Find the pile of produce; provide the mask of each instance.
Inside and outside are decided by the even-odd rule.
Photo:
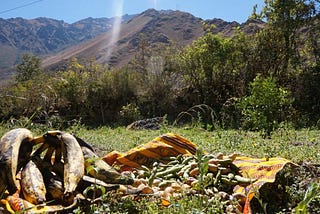
[[[157,162],[154,162],[153,167],[149,168],[142,165],[142,169],[132,171],[135,179],[133,186],[141,190],[141,194],[158,196],[162,198],[163,205],[168,206],[170,205],[170,200],[179,198],[190,195],[206,196],[213,197],[219,196],[225,206],[226,212],[242,212],[246,201],[246,195],[239,193],[233,193],[233,190],[236,185],[247,186],[253,183],[255,180],[248,178],[242,177],[237,166],[232,162],[237,158],[235,154],[229,156],[225,156],[220,153],[215,155],[213,154],[205,154],[199,152],[195,155],[179,155],[176,157],[165,158],[161,159]]]

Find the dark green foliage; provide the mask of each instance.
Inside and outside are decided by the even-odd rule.
[[[118,119],[121,107],[134,100],[134,94],[133,90],[134,86],[130,83],[132,76],[127,70],[107,70],[99,65],[85,65],[79,64],[75,58],[68,70],[59,72],[53,86],[54,87],[59,98],[58,104],[59,114],[69,120],[81,118],[84,123],[94,125],[110,123]]]
[[[26,80],[22,82],[17,82],[5,87],[3,87],[0,93],[0,120],[19,119],[20,117],[24,117],[32,119],[31,121],[35,121],[39,122],[45,119],[48,115],[48,113],[52,112],[56,109],[54,109],[56,99],[56,95],[48,83],[48,76],[43,75],[39,75],[30,80]]]
[[[232,44],[230,39],[225,39],[219,36],[208,33],[196,41],[181,54],[181,71],[184,78],[184,82],[190,93],[191,97],[193,104],[197,104],[201,103],[216,107],[216,109],[223,102],[227,95],[232,96],[232,84],[236,78],[237,73],[232,70],[232,63],[231,56]]]
[[[90,107],[92,108],[91,113],[95,113],[96,121],[104,124],[117,121],[119,118],[119,114],[122,108],[122,107],[135,100],[135,95],[134,91],[136,86],[130,81],[134,78],[131,73],[127,70],[121,70],[117,71],[113,71],[107,71],[102,74],[97,82],[93,82],[90,86],[89,91],[89,96],[88,98]],[[100,121],[98,120],[100,117]]]
[[[121,107],[120,114],[120,120],[122,124],[129,124],[135,121],[142,119],[141,113],[139,109],[140,108],[135,105],[130,103],[130,104],[125,105]]]
[[[183,51],[180,55],[180,72],[183,76],[184,84],[183,88],[185,95],[185,101],[190,105],[194,105],[204,104],[210,106],[216,114],[215,123],[219,122],[222,127],[227,128],[234,128],[239,127],[239,114],[236,109],[233,101],[246,94],[248,85],[256,75],[255,69],[252,64],[254,45],[252,42],[253,37],[245,34],[240,31],[232,38],[225,38],[219,35],[215,35],[209,32]]]
[[[157,46],[152,49],[148,47],[148,42],[143,34],[140,35],[139,48],[134,59],[130,63],[129,70],[135,75],[136,95],[137,100],[134,102],[138,107],[144,117],[154,117],[163,116],[169,113],[171,118],[182,110],[180,106],[179,99],[183,95],[181,92],[181,88],[182,76],[177,72],[178,66],[177,54],[179,48],[173,43],[169,43],[169,45]]]
[[[143,75],[139,74],[137,84],[139,84],[137,88],[138,90],[137,92],[140,109],[145,115],[149,117],[164,116],[171,109],[175,108],[174,103],[179,85],[179,78],[176,74],[169,70],[165,70],[165,61],[164,57],[160,56],[154,56],[149,59],[149,62],[147,68],[147,73]]]
[[[300,58],[299,49],[301,48],[299,40],[301,36],[301,28],[307,25],[310,21],[310,17],[314,15],[311,2],[304,0],[267,0],[260,16],[267,21],[265,28],[257,34],[257,58],[256,58],[261,66],[261,72],[268,72],[268,74],[277,78],[280,83],[285,84],[292,73],[297,69],[300,64]]]
[[[17,65],[16,72],[17,70],[16,80],[19,82],[21,82],[33,79],[39,75],[41,74],[41,62],[39,57],[32,55],[32,56],[28,54],[24,54],[22,58],[22,62],[21,63]]]
[[[292,101],[290,98],[288,91],[280,87],[278,87],[275,81],[272,77],[265,78],[261,78],[261,76],[257,76],[251,84],[250,87],[250,95],[242,98],[239,103],[239,108],[242,109],[243,119],[244,128],[248,128],[252,130],[264,130],[270,132],[277,128],[281,122],[286,121],[290,108]]]
[[[300,73],[297,78],[296,84],[292,89],[295,99],[294,105],[296,109],[299,109],[300,117],[306,118],[307,121],[300,121],[311,125],[315,125],[319,123],[320,113],[320,102],[319,104],[320,96],[320,67],[319,66],[315,67],[311,67]]]

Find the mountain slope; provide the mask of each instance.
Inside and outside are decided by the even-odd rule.
[[[4,19],[0,19],[0,69],[3,70],[11,67],[20,61],[21,57],[24,53],[29,53],[40,56],[48,55],[62,50],[71,46],[91,39],[109,30],[112,26],[113,22],[113,18],[99,18],[97,19],[89,18],[70,24],[57,20],[46,18],[38,18],[29,20],[20,18]],[[124,16],[125,21],[133,16]]]
[[[112,32],[110,31],[87,42],[70,48],[57,54],[51,56],[43,60],[43,66],[53,68],[66,63],[71,57],[84,58],[95,58],[98,63],[104,64],[108,64],[115,67],[120,67],[126,65],[134,56],[137,52],[141,35],[143,35],[150,49],[157,46],[173,42],[181,46],[186,46],[199,37],[204,34],[202,25],[204,21],[186,12],[166,10],[167,11],[157,11],[153,9],[149,9],[121,25],[121,31],[119,36],[114,44],[110,44],[112,37]],[[246,27],[245,23],[243,26],[236,22],[227,22],[220,19],[215,19],[211,20],[206,20],[207,23],[216,25],[215,33],[221,33],[225,36],[231,36],[234,32],[235,27]],[[112,52],[112,56],[109,56],[108,52]],[[252,32],[252,27],[247,28]]]
[[[94,58],[99,63],[104,64],[108,64],[115,67],[120,67],[125,65],[136,55],[142,35],[149,49],[163,45],[167,45],[172,42],[182,47],[190,44],[204,33],[203,28],[203,22],[215,25],[214,33],[220,33],[225,36],[231,36],[234,32],[234,27],[240,27],[250,34],[263,26],[263,23],[259,23],[249,22],[241,24],[234,22],[227,22],[221,19],[203,20],[185,12],[168,10],[160,11],[150,9],[138,15],[126,15],[122,17],[121,30],[117,38],[113,37],[113,28],[114,18],[98,18],[100,19],[89,18],[70,24],[57,20],[45,18],[40,18],[29,20],[20,18],[10,19],[0,19],[0,75],[1,79],[8,79],[14,72],[14,65],[20,62],[21,57],[23,53],[30,53],[41,57],[45,68],[54,70],[66,64],[73,57],[89,59]]]
[[[192,14],[174,11],[164,11],[148,10],[143,13],[126,22],[121,25],[121,31],[118,38],[116,40],[115,44],[111,44],[112,36],[112,30],[90,41],[70,48],[66,50],[43,60],[43,64],[45,67],[61,63],[73,57],[82,58],[95,58],[97,62],[103,64],[108,63],[114,66],[125,65],[133,57],[138,47],[140,34],[143,34],[148,42],[150,44],[154,46],[158,43],[169,43],[171,40],[182,45],[190,44],[195,39],[202,35],[203,31],[201,25],[202,20],[191,15]],[[112,52],[112,56],[108,56],[108,52]]]

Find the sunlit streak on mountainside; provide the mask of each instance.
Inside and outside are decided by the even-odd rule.
[[[114,0],[114,20],[112,30],[111,38],[109,42],[108,48],[105,58],[106,56],[106,62],[109,62],[110,58],[115,46],[120,34],[121,29],[121,25],[123,8],[123,0]]]

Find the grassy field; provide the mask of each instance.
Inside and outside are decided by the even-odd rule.
[[[157,130],[128,130],[122,127],[115,128],[103,127],[93,129],[89,129],[82,126],[73,126],[63,131],[72,133],[83,139],[93,145],[96,149],[99,155],[102,155],[113,150],[123,152],[141,144],[145,143],[162,134],[170,132],[178,134],[191,141],[196,144],[199,148],[211,153],[216,153],[221,152],[225,154],[229,154],[235,152],[241,155],[261,158],[266,157],[282,157],[290,160],[296,163],[306,162],[311,163],[320,164],[320,131],[308,129],[296,130],[283,128],[275,131],[268,137],[264,137],[262,133],[237,130],[223,130],[207,131],[198,127],[185,127],[179,128],[167,126]],[[35,127],[27,127],[36,135],[40,135],[49,130],[55,129],[44,127]],[[0,126],[0,136],[1,135],[15,127]]]
[[[158,130],[128,130],[122,127],[115,128],[103,127],[93,129],[89,129],[80,125],[76,125],[64,130],[62,130],[76,135],[94,146],[97,153],[101,157],[114,150],[124,152],[134,147],[148,142],[158,136],[170,132],[176,133],[193,142],[200,148],[210,153],[222,153],[227,155],[235,152],[240,155],[260,158],[267,157],[280,157],[288,159],[302,167],[299,174],[292,176],[298,181],[292,186],[288,186],[288,190],[291,194],[293,203],[290,209],[297,205],[298,202],[302,200],[312,182],[319,183],[320,145],[320,131],[311,129],[295,130],[287,128],[283,128],[275,131],[269,136],[265,137],[263,133],[237,130],[221,130],[207,131],[199,127],[178,127],[165,126]],[[164,209],[155,205],[146,205],[145,201],[134,202],[130,200],[122,199],[117,200],[112,196],[107,194],[104,202],[95,208],[91,207],[85,212],[102,212],[106,210],[110,213],[194,213],[221,213],[218,208],[220,206],[218,201],[211,200],[210,206],[215,208],[207,212],[201,212],[202,206],[208,206],[208,200],[204,200],[197,198],[184,198],[176,203],[179,205]],[[30,126],[29,129],[36,135],[40,135],[51,129],[45,127],[35,126]],[[0,128],[0,136],[16,126],[12,126],[2,125]],[[311,206],[316,207],[320,204],[319,193],[317,188],[317,200]],[[287,211],[277,213],[289,213],[288,209]],[[79,214],[84,210],[78,210]],[[319,211],[317,207],[315,210]]]
[[[225,130],[207,131],[197,127],[189,128],[185,128],[164,127],[159,130],[127,130],[121,127],[117,128],[102,127],[95,129],[89,129],[75,126],[66,131],[71,132],[82,138],[93,145],[101,156],[102,155],[113,150],[124,152],[134,147],[147,142],[160,135],[168,132],[172,132],[180,135],[196,144],[200,148],[208,152],[213,153],[221,152],[225,154],[230,154],[235,152],[241,155],[261,158],[266,157],[282,157],[290,160],[296,163],[306,162],[311,163],[320,163],[320,131],[307,129],[302,130],[280,129],[272,133],[270,137],[263,137],[263,133],[234,130]]]

